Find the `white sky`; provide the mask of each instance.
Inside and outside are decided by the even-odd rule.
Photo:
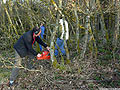
[[[6,0],[3,0],[4,3],[6,3]]]
[[[4,1],[2,2],[7,3],[5,2],[10,0],[3,0]],[[14,1],[16,0],[11,0]],[[2,0],[0,0],[1,2]],[[21,0],[23,1],[25,0]]]

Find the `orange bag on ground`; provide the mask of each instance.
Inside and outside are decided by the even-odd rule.
[[[49,51],[46,51],[42,52],[42,53],[40,57],[37,57],[37,60],[43,60],[50,59],[50,55]]]

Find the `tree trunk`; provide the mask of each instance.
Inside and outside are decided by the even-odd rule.
[[[79,20],[77,12],[77,7],[76,3],[78,2],[74,2],[74,11],[76,19],[76,37],[77,49],[78,53],[80,53],[80,49],[79,45],[80,41],[79,36]]]
[[[87,15],[85,19],[85,29],[86,27],[85,34],[85,39],[82,52],[81,53],[80,57],[80,61],[84,58],[87,47],[88,39],[88,32],[90,28],[90,22],[89,9],[87,9],[88,6],[89,8],[89,0],[85,1],[87,0],[84,0],[86,6],[86,11]]]
[[[115,0],[115,3],[117,15],[115,17],[115,29],[113,41],[113,47],[114,45],[113,51],[114,61],[115,59],[115,51],[117,47],[119,34],[120,28],[120,0]]]
[[[109,39],[107,30],[105,25],[104,18],[102,10],[100,3],[100,1],[98,0],[96,2],[98,5],[101,16],[100,17],[100,23],[102,32],[102,36],[103,44],[106,44],[108,40]]]

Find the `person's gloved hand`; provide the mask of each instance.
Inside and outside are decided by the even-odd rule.
[[[51,47],[46,46],[48,47],[46,47],[49,52],[50,48]]]
[[[37,57],[41,57],[41,53],[40,55],[38,52]]]

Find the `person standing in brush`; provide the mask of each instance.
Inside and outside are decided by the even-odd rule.
[[[43,38],[45,30],[44,22],[41,22],[40,27],[41,30],[40,37],[42,40],[44,37]],[[39,43],[40,51],[42,51],[42,45],[40,44]]]
[[[29,69],[33,68],[33,63],[32,63],[35,56],[40,57],[41,55],[41,54],[36,52],[32,47],[32,46],[35,42],[36,41],[41,45],[47,49],[48,51],[49,49],[48,45],[43,42],[40,38],[39,36],[41,32],[40,27],[39,29],[36,25],[33,29],[23,34],[14,45],[15,53],[15,65],[13,69],[12,70],[10,77],[9,86],[12,86],[18,75],[21,64],[22,58],[26,57],[27,55],[29,60],[28,63],[28,67]]]

